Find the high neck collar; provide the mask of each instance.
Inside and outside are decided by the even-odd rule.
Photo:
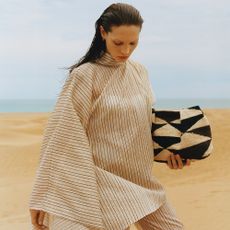
[[[107,66],[120,66],[125,65],[125,64],[127,60],[125,61],[120,61],[120,62],[115,60],[111,55],[111,54],[106,51],[102,56],[103,57],[98,58],[96,61],[96,63]]]

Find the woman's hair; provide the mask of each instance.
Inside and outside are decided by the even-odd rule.
[[[112,4],[107,8],[106,8],[95,24],[95,29],[96,31],[92,42],[87,52],[77,63],[73,65],[68,68],[70,73],[71,73],[73,69],[79,66],[84,63],[89,62],[93,62],[97,59],[101,57],[104,53],[106,49],[106,45],[104,40],[102,39],[100,31],[100,25],[102,25],[106,33],[111,32],[111,27],[113,26],[130,25],[136,25],[141,27],[139,28],[142,28],[143,20],[138,10],[132,6],[128,4],[122,3],[114,3],[116,4]]]

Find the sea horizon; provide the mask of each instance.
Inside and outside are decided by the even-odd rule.
[[[212,109],[225,108],[230,108],[230,98],[222,98],[218,99],[216,98],[212,99],[196,98],[185,99],[177,98],[159,98],[154,105],[154,108],[159,109],[176,109],[185,108],[197,105],[204,109],[208,108]],[[54,108],[56,103],[56,99],[0,99],[0,112],[49,112],[53,111]]]

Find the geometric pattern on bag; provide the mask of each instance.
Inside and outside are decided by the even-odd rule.
[[[167,162],[167,158],[170,153],[179,154],[182,159],[183,163],[185,163],[186,159],[199,160],[203,159],[209,156],[213,150],[212,135],[211,128],[208,120],[206,116],[199,106],[194,106],[192,107],[174,110],[156,110],[152,107],[152,128],[151,130],[154,149],[154,161],[161,162]]]

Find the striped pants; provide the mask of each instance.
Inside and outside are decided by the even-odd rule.
[[[176,213],[174,209],[170,204],[168,201],[165,203],[158,209],[152,213],[144,217],[136,222],[135,225],[138,230],[184,230],[184,226],[181,221],[177,218]],[[92,230],[95,228],[90,228],[81,224],[71,221],[62,217],[51,215],[47,215],[46,213],[44,221],[44,225],[49,226],[49,230]],[[36,230],[33,226],[31,230]],[[130,228],[129,227],[124,230],[129,230]]]

